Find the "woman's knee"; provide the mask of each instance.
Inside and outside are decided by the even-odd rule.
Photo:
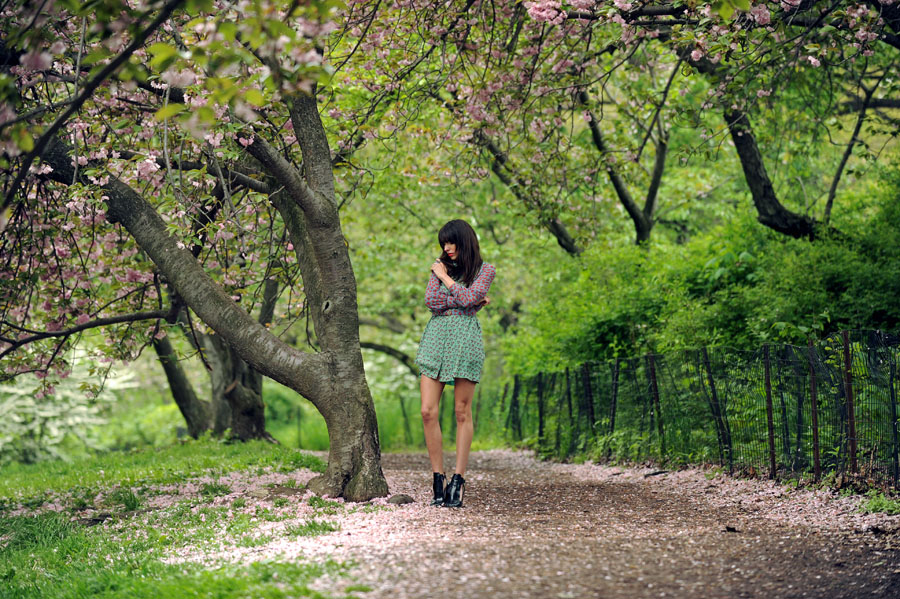
[[[439,412],[438,407],[436,406],[427,407],[423,406],[421,412],[422,419],[424,424],[429,424],[438,420]]]
[[[457,403],[455,409],[456,418],[457,424],[463,424],[467,422],[471,417],[471,402],[464,403],[466,404]]]

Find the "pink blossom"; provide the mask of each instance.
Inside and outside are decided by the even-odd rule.
[[[137,167],[137,171],[138,177],[142,179],[147,177],[151,174],[161,169],[154,158],[147,158],[147,159],[138,163]]]
[[[766,25],[770,23],[770,13],[766,5],[761,3],[753,6],[750,10],[751,17],[760,25]]]
[[[691,56],[691,60],[696,61],[700,60],[704,55],[702,51],[700,49],[696,49],[692,51]]]
[[[162,80],[172,86],[182,88],[196,83],[197,79],[197,75],[188,69],[177,71],[173,69],[169,69],[162,74]]]
[[[53,61],[52,55],[46,52],[34,50],[25,54],[20,57],[20,64],[26,69],[32,71],[40,71],[49,69],[52,65]]]
[[[820,66],[820,62],[816,57],[812,56],[807,56],[806,58],[812,65],[812,66],[816,67]]]
[[[78,325],[82,325],[90,321],[90,317],[89,315],[85,313],[80,313],[76,319],[76,324]]]
[[[566,13],[561,10],[561,3],[557,0],[539,0],[534,2],[525,2],[524,4],[528,12],[529,16],[538,22],[545,22],[553,24],[560,24],[566,19]]]

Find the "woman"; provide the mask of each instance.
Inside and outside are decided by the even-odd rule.
[[[471,409],[476,384],[480,379],[484,358],[482,332],[476,313],[490,302],[487,293],[495,275],[495,267],[482,261],[478,240],[472,227],[464,220],[452,220],[442,227],[438,236],[443,253],[431,266],[430,279],[426,289],[425,303],[433,312],[421,339],[416,361],[420,371],[422,414],[426,444],[433,472],[434,505],[462,507],[467,461],[474,432]],[[453,385],[457,424],[455,473],[447,485],[443,468],[442,437],[438,419],[440,398],[446,383]]]

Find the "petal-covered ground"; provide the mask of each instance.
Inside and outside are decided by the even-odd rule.
[[[304,550],[356,561],[352,579],[372,587],[371,597],[499,598],[504,597],[847,597],[900,597],[900,516],[859,514],[860,498],[841,497],[826,491],[796,490],[768,481],[736,479],[695,469],[651,475],[651,469],[544,463],[524,452],[505,451],[475,452],[471,457],[464,509],[428,507],[430,475],[425,455],[385,455],[383,464],[393,493],[408,493],[416,503],[341,522],[341,532],[312,540]]]
[[[861,498],[812,489],[794,489],[772,481],[738,479],[699,469],[662,472],[649,469],[539,462],[526,452],[499,450],[472,453],[463,509],[430,507],[430,472],[426,454],[385,454],[382,462],[392,493],[412,496],[413,503],[397,506],[382,498],[362,505],[312,496],[303,486],[314,474],[303,469],[287,473],[261,469],[200,477],[170,485],[146,485],[138,489],[105,489],[72,516],[134,543],[134,536],[170,538],[152,553],[167,564],[201,564],[203,568],[256,563],[345,563],[351,567],[319,578],[311,586],[327,596],[412,598],[637,597],[825,597],[829,598],[900,597],[900,516],[860,513]],[[55,497],[32,511],[71,508],[71,497]],[[138,509],[107,513],[111,502],[126,506],[132,500]],[[20,507],[15,513],[29,513],[32,508]]]

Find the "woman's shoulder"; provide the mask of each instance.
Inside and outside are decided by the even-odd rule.
[[[495,267],[490,263],[486,262],[483,262],[481,268],[480,267],[480,272],[491,273],[495,273],[496,271]]]

